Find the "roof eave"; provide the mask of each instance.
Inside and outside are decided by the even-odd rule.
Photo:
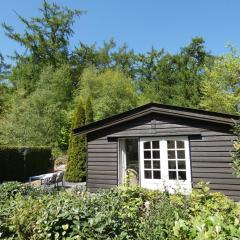
[[[74,134],[77,135],[82,135],[90,133],[104,129],[122,123],[153,113],[156,113],[165,115],[178,117],[192,119],[221,124],[228,125],[233,125],[235,121],[239,121],[239,117],[235,116],[229,117],[217,117],[205,114],[206,115],[202,114],[201,115],[197,113],[187,112],[182,112],[178,110],[166,109],[161,109],[154,106],[142,111],[111,121],[109,121],[109,123],[102,124],[102,126],[98,126],[94,127],[93,126],[97,124],[100,125],[103,120],[81,127],[77,129],[74,129]]]

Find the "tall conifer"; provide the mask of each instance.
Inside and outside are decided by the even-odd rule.
[[[85,180],[86,172],[86,137],[84,136],[74,136],[73,131],[71,131],[70,135],[68,153],[68,160],[66,173],[65,178],[68,181],[73,182],[77,182]],[[79,100],[73,119],[72,126],[72,130],[79,127],[83,126],[85,123],[85,111],[84,106],[82,100]]]

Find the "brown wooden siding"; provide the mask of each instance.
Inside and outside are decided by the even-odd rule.
[[[235,177],[232,173],[231,162],[231,154],[233,141],[235,138],[229,126],[213,123],[209,123],[198,120],[190,120],[182,118],[173,117],[169,117],[159,114],[150,114],[150,115],[108,128],[104,130],[88,134],[88,174],[87,185],[90,191],[95,191],[101,188],[109,188],[118,184],[118,154],[117,137],[150,136],[175,136],[184,135],[189,136],[190,146],[190,152],[192,173],[192,179],[193,185],[200,181],[210,182],[210,186],[213,191],[219,191],[235,199],[240,199],[240,180]],[[110,139],[115,139],[113,143]]]
[[[87,178],[87,186],[89,190],[94,192],[102,188],[106,189],[117,185],[118,177],[118,169],[117,150],[118,152],[117,142],[110,142],[107,140],[107,136],[95,139],[91,141],[88,141],[88,162],[87,171],[88,169]]]

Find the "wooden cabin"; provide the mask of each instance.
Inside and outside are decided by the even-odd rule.
[[[233,142],[236,138],[233,133],[233,122],[239,120],[239,116],[193,109],[159,104],[151,103],[134,109],[90,124],[73,130],[76,135],[87,135],[87,187],[89,191],[94,192],[100,189],[111,188],[124,183],[128,172],[132,182],[146,188],[155,189],[166,189],[171,192],[177,191],[188,192],[200,181],[209,182],[211,190],[221,192],[229,196],[235,200],[240,200],[240,179],[235,178],[231,165],[231,156],[233,148]]]

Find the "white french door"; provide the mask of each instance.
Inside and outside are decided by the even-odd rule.
[[[189,146],[189,142],[187,137],[177,137],[161,138],[156,137],[152,138],[140,138],[140,168],[141,180],[140,182],[142,187],[153,189],[167,190],[172,193],[176,191],[180,191],[184,193],[188,193],[191,189],[191,176],[190,165]]]

